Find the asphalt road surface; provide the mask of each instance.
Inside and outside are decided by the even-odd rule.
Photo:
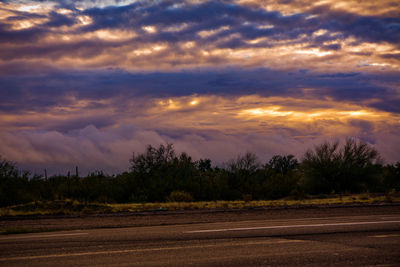
[[[168,225],[64,231],[0,236],[0,266],[185,266],[189,265],[198,266],[300,266],[400,266],[400,213],[373,215],[352,215],[329,217],[316,217],[289,219],[264,219],[227,222],[195,223]]]

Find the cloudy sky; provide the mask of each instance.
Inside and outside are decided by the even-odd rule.
[[[157,145],[171,141],[178,152],[186,151],[195,159],[207,157],[219,164],[248,151],[255,152],[264,163],[273,155],[291,153],[300,158],[305,150],[325,140],[342,140],[347,137],[358,138],[376,147],[387,164],[400,160],[400,3],[396,0],[327,0],[306,2],[302,0],[173,1],[97,0],[86,1],[72,0],[57,1],[3,0],[0,4],[0,155],[15,162],[21,167],[41,173],[45,167],[52,173],[61,173],[79,166],[83,172],[103,170],[109,173],[118,173],[127,169],[132,152],[142,152],[147,144]]]

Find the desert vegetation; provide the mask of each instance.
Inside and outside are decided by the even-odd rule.
[[[181,203],[190,202],[206,203],[206,201],[240,201],[244,203],[285,198],[296,199],[304,199],[310,196],[323,196],[357,193],[392,193],[400,190],[400,163],[383,165],[379,154],[372,146],[349,138],[344,144],[325,142],[309,150],[298,160],[292,155],[275,155],[266,163],[261,163],[254,153],[240,155],[221,166],[213,166],[210,159],[202,159],[195,161],[186,153],[176,154],[172,144],[165,144],[155,147],[148,145],[144,153],[134,154],[130,159],[130,170],[113,176],[100,172],[94,172],[82,178],[77,175],[55,175],[48,177],[19,170],[16,164],[0,157],[0,206],[4,207],[26,203],[37,203],[47,201],[69,203],[84,203],[86,208],[88,203],[104,203],[113,204],[115,209],[122,203],[137,203],[142,206],[148,203],[177,202]],[[113,209],[110,205],[105,210]]]

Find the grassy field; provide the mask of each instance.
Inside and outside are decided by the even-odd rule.
[[[285,199],[277,200],[241,201],[210,201],[188,202],[173,202],[151,203],[134,203],[118,204],[96,203],[86,203],[70,200],[62,200],[50,202],[41,202],[41,201],[18,205],[0,208],[0,216],[19,216],[52,215],[78,215],[93,214],[116,213],[128,212],[159,211],[193,210],[200,209],[237,209],[263,207],[279,208],[280,207],[316,206],[325,205],[329,206],[334,205],[369,204],[386,203],[400,203],[400,194],[394,192],[384,195],[363,194],[338,196],[324,196],[308,198],[300,200]]]

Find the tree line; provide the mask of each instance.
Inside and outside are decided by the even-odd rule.
[[[285,197],[302,198],[308,195],[335,194],[370,192],[387,192],[400,189],[400,162],[384,165],[375,149],[366,143],[348,138],[342,146],[337,142],[326,142],[316,146],[305,153],[300,161],[292,155],[276,155],[263,165],[254,153],[240,155],[224,164],[223,167],[213,166],[210,159],[202,159],[195,161],[186,153],[177,154],[172,144],[167,144],[156,147],[148,145],[144,153],[134,154],[130,159],[130,170],[116,175],[108,175],[102,172],[94,172],[82,178],[77,175],[55,175],[48,177],[18,170],[16,164],[0,157],[0,207],[36,201],[46,201],[70,199],[88,202],[124,203],[135,202],[193,201],[214,200],[258,200],[277,199]]]

